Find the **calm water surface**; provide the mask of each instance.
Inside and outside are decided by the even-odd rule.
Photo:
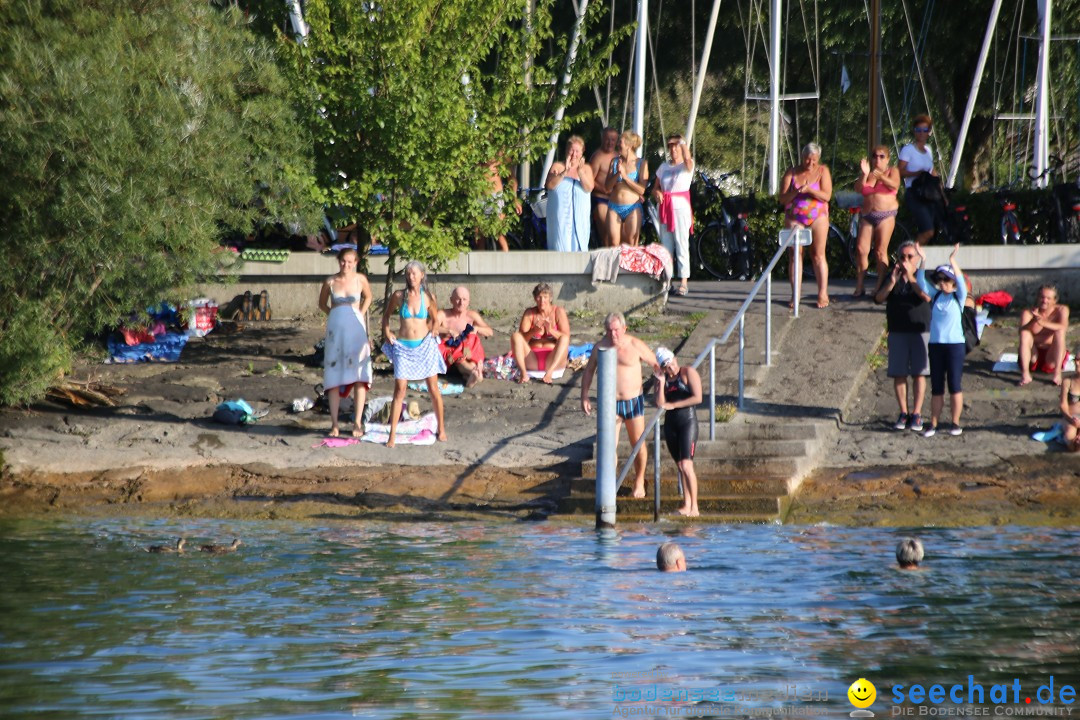
[[[628,526],[611,535],[559,524],[325,524],[127,519],[5,522],[0,531],[0,718],[262,718],[267,717],[468,718],[567,718],[624,716],[627,709],[656,716],[746,717],[764,710],[847,717],[847,685],[862,676],[878,685],[877,717],[888,717],[893,683],[1011,683],[1015,677],[1033,690],[1047,679],[1080,685],[1080,531],[1010,528],[920,531],[929,555],[923,572],[897,572],[889,562],[902,530],[725,526],[693,528],[676,537],[688,554],[691,572],[664,575],[654,570],[655,550],[667,536],[650,527]],[[246,545],[231,555],[152,555],[142,545],[167,542],[182,534],[195,543],[241,537]],[[734,692],[745,701],[711,706],[661,701],[628,703],[634,694],[680,690],[707,699]],[[813,694],[812,702],[791,700],[788,692]]]

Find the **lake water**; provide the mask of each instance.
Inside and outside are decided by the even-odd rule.
[[[0,718],[243,718],[300,717],[430,718],[745,717],[773,714],[847,717],[847,686],[862,676],[877,685],[876,717],[889,717],[893,684],[1011,683],[1018,678],[1028,696],[1048,681],[1080,685],[1080,531],[1010,528],[919,531],[928,551],[925,571],[899,572],[891,559],[902,530],[766,526],[700,526],[669,535],[649,526],[627,526],[608,534],[560,523],[301,523],[205,520],[63,520],[0,523]],[[141,546],[168,542],[183,533],[193,543],[242,538],[245,544],[233,555],[151,555]],[[653,561],[659,542],[675,537],[691,563],[687,574],[659,574]]]

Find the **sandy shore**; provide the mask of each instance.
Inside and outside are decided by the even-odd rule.
[[[191,343],[177,364],[82,365],[75,375],[124,388],[116,408],[79,409],[52,401],[0,412],[0,449],[4,457],[0,480],[0,516],[57,512],[270,518],[293,517],[431,517],[540,518],[546,516],[590,453],[595,424],[578,409],[580,376],[571,373],[551,386],[490,380],[446,401],[449,442],[426,447],[387,447],[364,443],[334,450],[318,446],[330,423],[327,415],[312,411],[293,415],[288,408],[294,398],[311,397],[322,371],[305,363],[323,330],[320,319],[247,323],[241,332],[217,332]],[[1016,377],[991,372],[992,360],[1013,345],[1015,330],[1001,324],[988,329],[982,346],[970,356],[964,382],[967,401],[964,436],[927,439],[890,429],[897,413],[891,384],[881,367],[870,373],[841,422],[840,438],[792,502],[790,521],[872,525],[1080,524],[1080,460],[1028,439],[1031,431],[1056,423],[1057,391],[1045,376],[1023,389],[1015,388]],[[670,312],[631,326],[652,345],[678,346],[699,317]],[[223,426],[209,419],[218,401],[241,397],[271,413],[251,427]],[[599,338],[600,317],[572,317],[575,344]],[[515,317],[490,319],[498,330],[488,352],[506,347]],[[378,372],[372,394],[390,394],[391,377]],[[423,393],[409,393],[426,409],[430,405]],[[818,359],[828,362],[826,347]]]

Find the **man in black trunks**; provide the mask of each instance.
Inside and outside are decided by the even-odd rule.
[[[619,426],[625,424],[630,444],[635,445],[644,431],[644,396],[642,391],[643,379],[641,367],[642,363],[648,364],[657,374],[660,370],[655,354],[643,341],[627,333],[625,317],[620,313],[610,313],[605,320],[606,333],[594,349],[583,375],[581,389],[581,406],[586,415],[591,415],[589,391],[596,369],[599,355],[598,350],[604,348],[615,348],[617,352],[616,391],[616,411],[619,421],[616,428],[616,443],[618,442]],[[647,445],[643,445],[635,460],[635,480],[631,497],[645,498],[645,475],[647,464]]]

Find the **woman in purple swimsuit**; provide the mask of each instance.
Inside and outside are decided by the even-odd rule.
[[[856,243],[857,251],[857,277],[854,297],[859,298],[865,295],[864,280],[869,264],[869,256],[872,246],[878,275],[872,298],[879,291],[885,279],[889,264],[888,257],[888,248],[895,225],[895,219],[898,209],[897,191],[901,181],[898,168],[890,166],[890,151],[885,145],[878,145],[873,149],[871,158],[863,158],[860,163],[862,173],[854,188],[863,195],[863,201]]]
[[[828,268],[826,258],[826,243],[829,225],[828,204],[832,194],[832,184],[831,175],[827,166],[820,164],[821,148],[817,143],[809,143],[802,149],[800,165],[787,170],[781,181],[778,201],[786,207],[785,228],[810,228],[812,235],[811,254],[810,261],[814,270],[818,286],[817,307],[824,308],[829,305],[828,284]],[[793,249],[789,265],[793,296],[795,291],[794,251],[802,254],[802,246]]]

